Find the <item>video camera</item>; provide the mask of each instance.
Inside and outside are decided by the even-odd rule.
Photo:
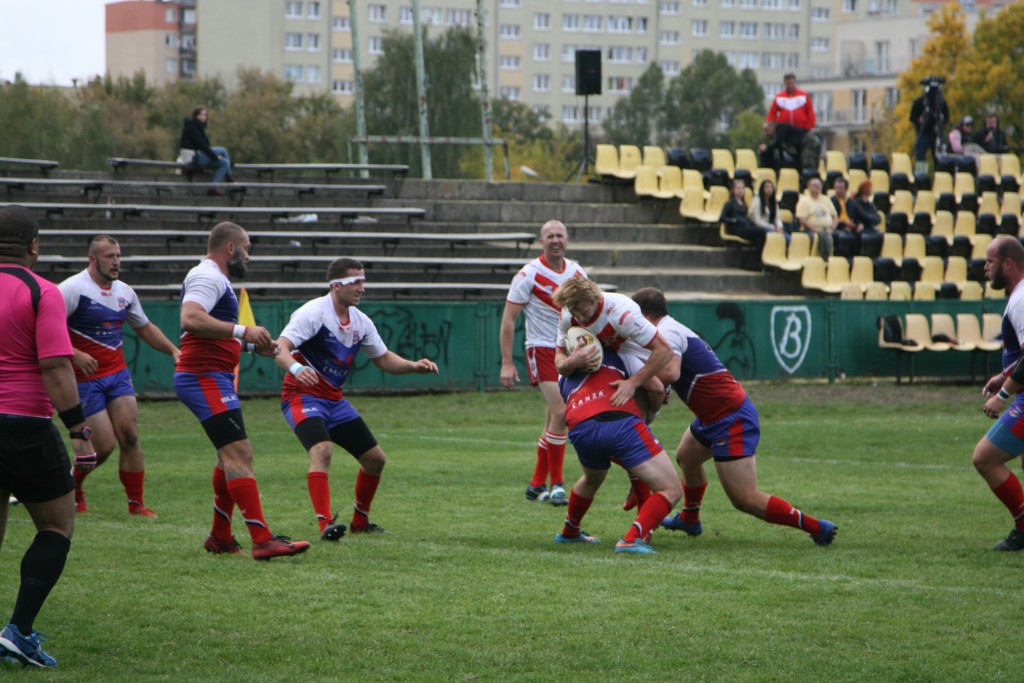
[[[941,87],[946,81],[945,77],[937,76],[928,76],[920,81],[921,85],[925,86],[926,90],[942,88]]]

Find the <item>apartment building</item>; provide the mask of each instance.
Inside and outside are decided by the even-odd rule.
[[[161,85],[181,79],[193,80],[196,68],[196,1],[192,0],[158,2],[138,0],[129,0],[105,5],[105,43],[107,71],[114,77],[130,77],[140,70],[144,72],[151,83]]]
[[[489,89],[492,97],[522,101],[551,121],[577,127],[583,123],[584,98],[576,95],[575,52],[584,48],[602,52],[601,94],[589,96],[590,123],[599,124],[610,106],[632,89],[651,62],[659,63],[668,78],[674,77],[703,50],[720,51],[737,69],[754,69],[768,101],[781,86],[783,73],[794,72],[814,99],[823,133],[833,148],[856,148],[869,129],[873,112],[894,103],[896,75],[907,67],[927,38],[926,16],[944,0],[538,0],[485,0]],[[196,2],[123,2],[108,6],[108,17],[116,6],[150,6],[152,15],[167,18],[178,8],[178,18],[195,17],[196,72],[201,76],[218,76],[233,87],[239,65],[270,71],[294,83],[297,93],[330,92],[345,106],[353,103],[355,50],[352,27],[356,24],[362,67],[368,70],[383,53],[384,30],[412,31],[414,11],[410,0],[356,0],[353,18],[348,0],[200,0]],[[476,27],[476,0],[428,0],[420,6],[420,21],[432,38],[454,26]],[[108,64],[113,73],[116,59],[108,46]],[[169,56],[158,67],[170,68]]]

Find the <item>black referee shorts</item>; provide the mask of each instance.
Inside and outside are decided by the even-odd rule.
[[[58,431],[50,419],[6,414],[0,414],[0,486],[7,489],[21,502],[46,502],[63,496],[74,489],[74,480],[71,474],[71,463],[66,449]]]

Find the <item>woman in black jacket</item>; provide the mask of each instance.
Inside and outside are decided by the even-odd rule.
[[[193,110],[191,117],[184,119],[180,142],[181,151],[179,161],[190,161],[196,166],[202,168],[209,168],[213,170],[213,185],[218,185],[227,179],[230,183],[231,160],[227,151],[224,147],[212,147],[206,133],[208,114],[207,107],[199,106]],[[212,188],[208,191],[210,195],[222,196],[224,192],[217,188]]]
[[[729,200],[724,206],[721,214],[720,221],[725,224],[725,229],[729,233],[750,241],[759,251],[763,249],[767,230],[754,224],[749,215],[749,208],[746,203],[745,194],[745,183],[741,180],[733,180],[731,188],[731,195]]]
[[[859,185],[855,195],[847,204],[846,209],[855,231],[860,240],[859,254],[874,258],[880,254],[883,238],[883,234],[878,230],[881,220],[881,216],[873,201],[873,186],[869,180],[864,180]]]

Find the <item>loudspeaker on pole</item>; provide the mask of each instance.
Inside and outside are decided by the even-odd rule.
[[[601,50],[576,50],[575,55],[576,89],[576,96],[601,95]]]

